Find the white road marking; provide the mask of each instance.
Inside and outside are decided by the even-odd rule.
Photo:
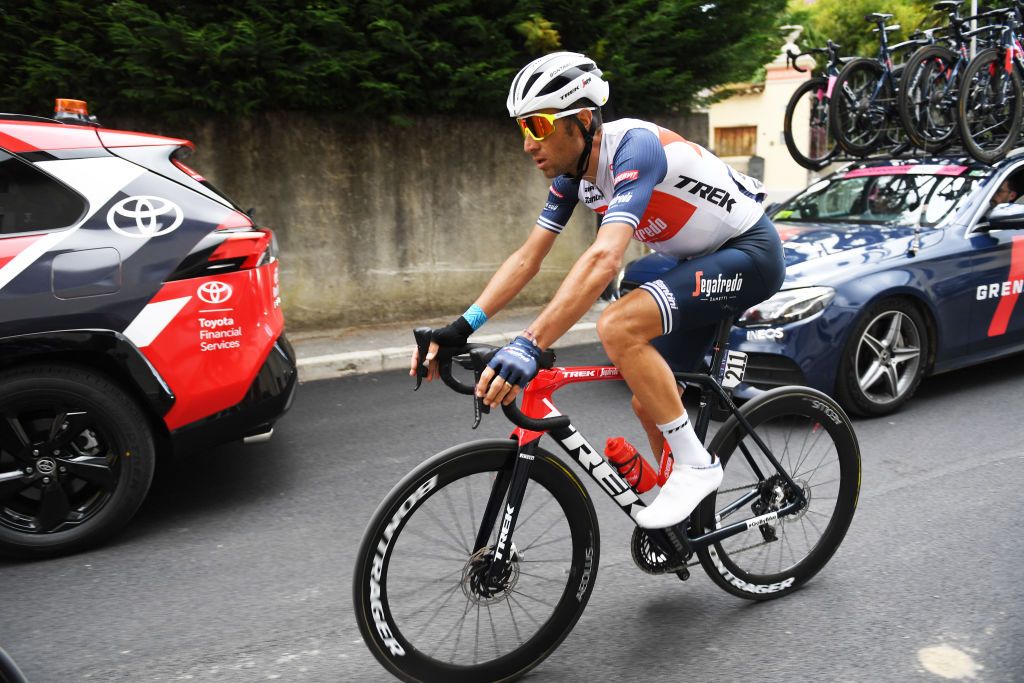
[[[921,649],[918,653],[918,660],[927,671],[948,680],[954,680],[975,679],[983,667],[975,662],[973,658],[965,652],[949,645],[939,645]]]

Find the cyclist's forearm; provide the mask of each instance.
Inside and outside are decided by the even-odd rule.
[[[487,316],[491,317],[504,308],[536,275],[540,269],[540,262],[527,258],[518,251],[504,261],[474,303],[483,309]]]
[[[537,274],[545,257],[550,251],[557,235],[536,225],[525,243],[508,257],[497,270],[475,302],[484,312],[487,317],[491,317],[506,306]]]

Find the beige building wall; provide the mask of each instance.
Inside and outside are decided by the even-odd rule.
[[[784,54],[766,66],[766,77],[764,83],[735,86],[741,93],[711,105],[709,109],[709,122],[708,137],[711,148],[736,169],[747,172],[749,156],[723,156],[715,148],[715,128],[755,126],[757,130],[754,154],[764,159],[764,181],[768,194],[768,201],[782,201],[805,187],[811,178],[810,173],[793,161],[786,147],[783,135],[783,126],[785,110],[790,97],[800,84],[810,77],[813,61],[808,57],[801,59],[801,68],[809,68],[805,74],[787,67]],[[794,122],[794,130],[808,130],[807,113]]]

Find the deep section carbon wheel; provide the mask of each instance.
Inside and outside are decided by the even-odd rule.
[[[499,536],[504,530],[501,513],[491,522],[485,546],[473,547],[490,500],[499,513],[507,507],[506,496],[517,451],[514,440],[489,440],[462,445],[441,453],[419,466],[392,490],[372,518],[357,554],[353,591],[356,619],[369,649],[384,667],[404,681],[448,681],[461,682],[506,681],[519,677],[547,657],[569,633],[582,612],[593,589],[598,567],[599,535],[595,511],[583,485],[555,456],[538,449],[512,538],[509,570],[489,582],[487,578]]]
[[[744,598],[763,601],[788,594],[817,574],[837,550],[853,519],[860,488],[860,460],[858,442],[846,415],[835,401],[819,391],[802,387],[783,387],[763,393],[742,406],[741,411],[805,497],[806,505],[794,513],[766,521],[697,552],[700,562],[711,579],[724,590]],[[702,502],[697,514],[700,526],[708,532],[746,519],[773,514],[794,500],[794,492],[734,416],[716,434],[708,450],[720,457],[725,471],[722,486]]]

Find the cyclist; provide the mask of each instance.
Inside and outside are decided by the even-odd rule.
[[[633,406],[657,454],[666,440],[675,460],[674,469],[655,501],[636,516],[640,527],[659,528],[679,523],[722,482],[722,466],[702,445],[689,422],[668,358],[674,359],[676,370],[691,370],[702,361],[719,320],[771,297],[782,285],[784,266],[779,236],[761,208],[760,183],[730,168],[707,150],[662,127],[634,118],[602,124],[601,108],[608,100],[609,86],[594,62],[580,53],[558,52],[532,61],[513,79],[506,106],[524,134],[524,150],[551,182],[547,202],[526,242],[503,262],[469,310],[451,324],[436,331],[425,360],[430,380],[437,375],[437,345],[457,346],[511,300],[532,279],[579,201],[603,216],[596,239],[571,268],[551,301],[527,329],[496,353],[477,384],[477,394],[491,407],[511,402],[536,373],[541,350],[551,345],[587,312],[619,270],[630,239],[638,239],[655,250],[681,260],[674,269],[607,306],[596,325],[603,346],[634,394]],[[419,353],[414,353],[410,374],[415,374]]]

